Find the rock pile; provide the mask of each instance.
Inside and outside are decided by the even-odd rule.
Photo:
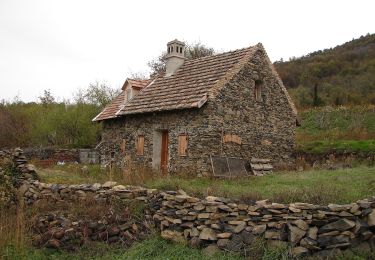
[[[113,243],[119,243],[127,248],[129,246],[135,241],[145,238],[150,231],[150,227],[147,222],[139,222],[132,219],[127,215],[119,215],[112,212],[99,220],[86,220],[61,213],[50,213],[38,217],[33,229],[35,234],[32,238],[33,245],[37,247],[44,247],[58,249],[74,250],[78,248],[88,241],[100,241],[112,244]]]
[[[28,162],[22,150],[18,148],[17,148],[11,153],[13,164],[14,169],[15,167],[15,172],[18,173],[17,177],[17,181],[25,180],[30,179],[39,179],[34,165],[28,163]]]
[[[28,163],[21,149],[16,149],[12,150],[6,150],[0,151],[0,203],[3,205],[8,205],[14,203],[15,201],[16,194],[14,194],[14,187],[18,187],[22,181],[32,179],[38,179],[34,166]]]
[[[252,173],[256,176],[262,176],[266,174],[272,173],[273,167],[271,164],[271,160],[269,159],[252,158],[250,162],[250,166]]]

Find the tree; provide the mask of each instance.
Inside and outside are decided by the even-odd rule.
[[[41,103],[45,106],[47,106],[47,105],[55,103],[55,99],[51,93],[52,92],[48,89],[49,90],[44,90],[44,95],[38,97]]]
[[[191,44],[185,42],[185,56],[188,60],[195,59],[207,56],[211,56],[215,53],[214,49],[203,44],[199,42]],[[163,74],[165,72],[166,60],[167,53],[163,52],[160,56],[148,62],[148,65],[151,69],[151,76],[155,76],[159,74]]]
[[[75,101],[78,103],[86,103],[98,106],[99,108],[103,108],[110,102],[119,94],[119,90],[112,89],[112,88],[108,86],[106,82],[99,82],[97,81],[94,83],[89,84],[89,87],[85,90],[79,90],[79,91],[75,96]]]
[[[29,140],[30,120],[21,108],[22,108],[22,104],[18,104],[14,105],[6,105],[8,106],[0,105],[0,147],[5,147],[9,148],[17,146],[25,146]]]

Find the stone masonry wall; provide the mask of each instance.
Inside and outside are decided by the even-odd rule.
[[[146,219],[152,221],[160,231],[163,238],[175,241],[187,241],[191,246],[200,247],[213,247],[220,249],[241,252],[248,246],[252,244],[257,236],[261,236],[270,243],[287,243],[293,246],[291,253],[295,256],[314,254],[324,256],[336,251],[356,248],[369,251],[375,250],[375,197],[344,205],[329,204],[328,206],[299,203],[285,204],[273,203],[267,200],[258,201],[252,204],[243,204],[228,199],[209,196],[204,199],[188,196],[184,191],[162,191],[137,187],[118,185],[116,183],[71,185],[47,184],[32,180],[24,182],[18,191],[24,196],[26,203],[30,205],[41,199],[46,199],[51,202],[65,200],[83,201],[88,195],[92,196],[99,202],[104,202],[115,199],[120,200],[135,200],[144,202],[146,206],[145,213]]]
[[[237,157],[240,156],[249,160],[251,157],[272,159],[272,163],[293,163],[292,155],[295,145],[296,116],[289,104],[287,98],[283,93],[277,77],[274,73],[264,51],[258,50],[254,55],[250,63],[246,64],[244,68],[222,89],[213,103],[214,117],[215,123],[213,127],[219,136],[221,131],[225,134],[234,134],[241,137],[242,144],[240,145],[231,142],[222,144],[215,149],[218,151],[222,150],[224,155]],[[255,81],[261,80],[261,100],[256,100],[255,95]]]
[[[296,118],[279,84],[277,76],[273,73],[268,59],[264,51],[258,51],[247,65],[231,80],[225,86],[216,97],[209,99],[202,108],[187,110],[134,115],[114,120],[107,120],[103,122],[104,126],[100,148],[101,154],[101,161],[105,164],[110,162],[111,154],[114,153],[114,161],[118,164],[126,167],[135,164],[151,167],[153,158],[153,134],[155,130],[169,130],[169,166],[171,172],[186,171],[193,172],[197,174],[208,175],[212,173],[210,155],[224,155],[234,157],[241,157],[248,161],[253,157],[271,159],[273,163],[293,163],[292,154],[295,144],[295,136]],[[188,134],[188,156],[178,156],[178,138],[180,134]],[[145,139],[144,156],[136,156],[135,142],[138,135],[143,135]],[[255,80],[262,80],[262,101],[255,101],[254,90]],[[222,141],[225,134],[232,134],[241,137],[241,145],[232,142],[226,143]],[[125,140],[125,150],[120,149]]]

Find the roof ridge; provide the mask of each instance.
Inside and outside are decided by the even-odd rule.
[[[219,53],[216,53],[212,55],[200,57],[198,58],[187,60],[184,62],[191,62],[201,60],[212,58],[214,58],[221,55],[232,54],[230,53],[239,52],[247,49],[251,49],[257,46],[258,45],[253,45],[255,46],[251,46],[243,48],[227,51]]]

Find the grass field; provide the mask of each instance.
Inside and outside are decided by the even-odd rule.
[[[375,194],[375,167],[358,166],[353,168],[333,170],[312,170],[300,172],[295,171],[289,172],[277,172],[261,177],[250,177],[238,179],[190,178],[186,176],[162,176],[149,174],[147,177],[132,178],[129,183],[129,176],[124,175],[120,172],[113,173],[112,180],[116,181],[121,184],[133,184],[165,190],[173,190],[182,189],[192,195],[203,197],[210,195],[220,196],[243,200],[248,202],[261,199],[271,199],[272,201],[285,203],[301,201],[320,204],[333,203],[349,203]],[[98,166],[89,166],[88,173],[81,173],[79,165],[65,165],[63,166],[55,166],[49,169],[40,169],[38,172],[44,182],[64,183],[65,184],[104,182],[110,179],[108,172],[102,172]],[[143,174],[133,173],[134,177]]]
[[[75,252],[59,251],[47,249],[34,249],[30,247],[26,247],[19,249],[8,245],[4,250],[2,255],[4,259],[40,260],[55,259],[69,260],[88,259],[109,260],[116,259],[133,260],[158,259],[163,260],[167,259],[172,260],[177,260],[181,259],[186,260],[200,259],[215,260],[213,259],[221,260],[234,259],[232,260],[243,259],[291,259],[288,255],[288,249],[285,247],[267,248],[265,241],[261,239],[253,245],[246,258],[237,254],[225,252],[221,252],[211,255],[205,254],[203,250],[199,249],[191,248],[186,245],[169,242],[154,234],[150,238],[138,243],[127,249],[116,246],[112,246],[102,243],[88,243],[81,249]]]
[[[301,151],[320,153],[332,150],[341,150],[361,152],[375,151],[375,106],[357,106],[353,107],[328,107],[314,108],[298,112],[301,119],[301,126],[297,128],[297,149]]]

